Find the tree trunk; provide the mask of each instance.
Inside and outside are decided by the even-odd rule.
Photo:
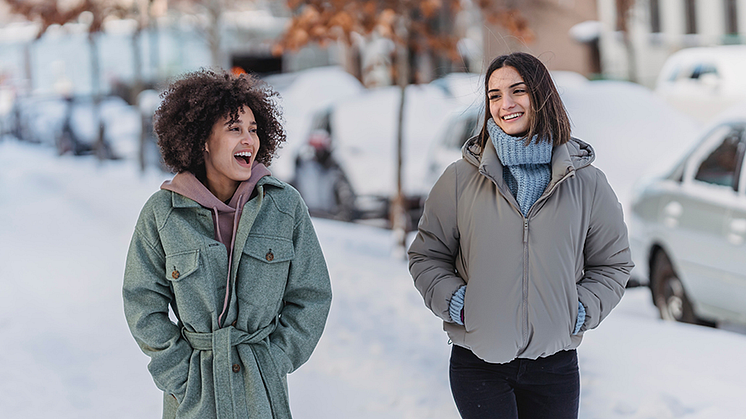
[[[156,19],[151,19],[148,30],[149,31],[150,51],[150,65],[151,69],[150,80],[158,80],[159,78],[160,59],[159,48],[159,35],[157,21]]]
[[[638,83],[636,56],[634,49],[633,43],[631,41],[629,34],[626,29],[623,33],[623,42],[625,47],[627,59],[628,73],[628,80],[634,83]]]
[[[131,96],[134,100],[133,102],[140,110],[139,94],[143,89],[142,64],[142,50],[140,46],[140,43],[142,32],[139,26],[138,29],[134,32],[132,40],[133,42],[133,55],[134,83],[131,93],[130,91]],[[140,166],[141,172],[144,172],[146,168],[146,133],[143,126],[141,130],[138,153],[138,158]]]
[[[207,33],[208,43],[211,55],[212,66],[216,68],[222,68],[223,64],[221,48],[220,19],[222,9],[220,0],[210,0],[207,4],[207,9],[209,17],[209,26],[207,29]]]
[[[397,160],[396,171],[397,186],[396,195],[393,200],[390,211],[390,217],[397,250],[403,254],[406,246],[407,218],[407,213],[406,202],[402,187],[403,149],[404,118],[406,98],[406,88],[409,83],[409,62],[408,39],[409,35],[408,20],[405,16],[399,20],[398,34],[403,43],[397,46],[397,58],[396,62],[397,74],[397,83],[401,91],[397,127],[397,149],[396,156]]]
[[[93,107],[93,117],[97,135],[93,148],[96,155],[99,160],[107,159],[107,147],[105,143],[103,124],[101,120],[100,113],[101,92],[100,85],[100,62],[96,40],[97,34],[90,33],[88,37],[89,43],[91,63],[91,72]]]
[[[28,82],[25,87],[24,95],[26,93],[30,94],[33,90],[34,85],[33,80],[33,73],[32,69],[33,65],[32,60],[32,54],[31,50],[36,40],[25,43],[23,51],[24,65],[24,73],[26,78]]]

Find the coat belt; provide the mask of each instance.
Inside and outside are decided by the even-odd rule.
[[[231,347],[241,345],[247,345],[252,351],[256,359],[260,375],[264,384],[272,411],[272,417],[276,419],[285,419],[291,417],[288,399],[284,384],[270,351],[270,346],[268,336],[276,329],[276,319],[268,325],[250,334],[232,326],[228,326],[211,333],[202,333],[192,332],[182,329],[182,334],[190,344],[193,349],[203,351],[213,351],[213,375],[217,415],[218,419],[233,419],[233,405],[231,392],[227,389],[225,384],[231,382]]]

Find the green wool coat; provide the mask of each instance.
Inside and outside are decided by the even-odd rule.
[[[228,256],[225,246],[216,240],[212,212],[194,201],[172,191],[160,190],[151,197],[142,209],[128,252],[123,287],[124,311],[130,330],[143,352],[150,357],[149,370],[157,387],[164,392],[163,418],[290,418],[286,377],[309,358],[322,333],[331,303],[331,285],[324,258],[305,205],[295,189],[271,176],[266,176],[258,181],[256,196],[245,204],[236,233],[232,269],[228,273]],[[223,309],[227,279],[230,274],[229,306],[222,325],[218,325],[218,317]],[[176,325],[169,318],[169,304],[178,320]]]

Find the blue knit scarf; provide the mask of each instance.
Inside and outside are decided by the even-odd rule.
[[[525,143],[525,139],[508,135],[490,118],[487,122],[488,131],[492,142],[503,165],[503,176],[511,192],[516,199],[523,215],[527,216],[529,209],[543,193],[551,179],[551,163],[553,145],[548,141],[537,141],[535,136],[527,147]]]

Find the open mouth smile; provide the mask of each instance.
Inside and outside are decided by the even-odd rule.
[[[245,151],[234,154],[234,158],[241,164],[245,164],[246,165],[250,164],[252,155],[253,154],[249,151]]]
[[[505,115],[501,118],[506,121],[509,121],[520,117],[523,116],[523,112],[519,112],[517,113],[513,113],[506,115]]]

